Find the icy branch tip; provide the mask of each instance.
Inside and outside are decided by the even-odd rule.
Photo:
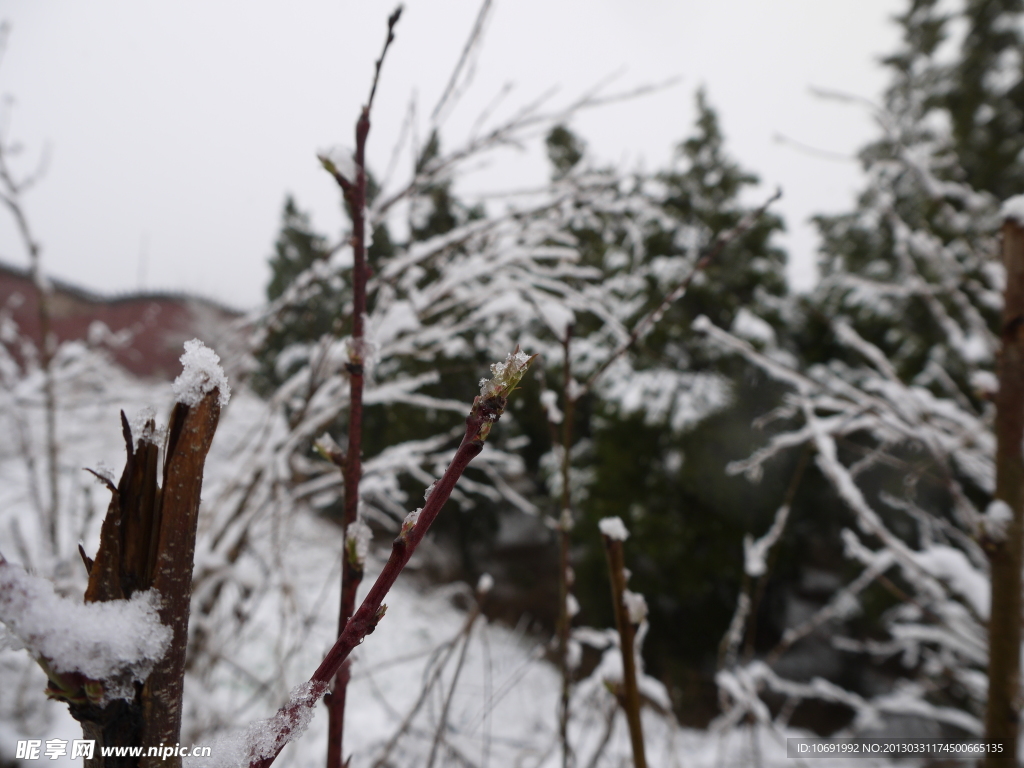
[[[599,528],[602,534],[611,539],[620,541],[624,541],[628,538],[629,533],[620,517],[617,516],[613,517],[608,517],[604,518],[599,521]]]
[[[1012,220],[1020,226],[1024,227],[1024,195],[1017,195],[1005,200],[1001,207],[1000,214],[1003,220]]]
[[[346,548],[351,565],[362,566],[365,562],[369,551],[369,547],[372,537],[372,530],[363,520],[358,519],[349,525],[346,534]]]
[[[484,379],[480,380],[481,396],[487,398],[499,396],[506,397],[515,389],[533,360],[537,355],[530,356],[520,350],[518,345],[515,350],[507,356],[506,361],[496,363],[491,366],[493,376],[490,380]]]
[[[219,391],[219,406],[226,406],[230,398],[230,388],[225,374],[220,365],[220,357],[197,338],[184,343],[185,352],[180,359],[184,370],[173,383],[173,390],[177,402],[192,407],[198,405],[205,395],[216,389]]]

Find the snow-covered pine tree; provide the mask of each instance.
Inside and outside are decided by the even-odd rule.
[[[618,348],[613,334],[637,327],[688,274],[716,240],[750,212],[739,195],[758,180],[727,157],[717,117],[702,93],[698,95],[694,135],[679,145],[676,164],[663,172],[616,180],[615,173],[595,167],[584,142],[563,125],[550,133],[547,140],[555,184],[576,189],[568,231],[585,264],[601,271],[605,305],[615,322],[591,308],[575,307],[568,355],[577,401],[568,410],[563,390],[565,326],[555,327],[541,397],[557,425],[553,442],[540,423],[525,424],[533,445],[553,445],[539,463],[548,471],[552,495],[561,498],[563,419],[572,412],[570,502],[579,522],[573,534],[581,557],[573,564],[586,621],[600,627],[610,621],[603,548],[595,523],[606,515],[626,518],[645,555],[635,572],[643,590],[665,592],[646,642],[658,673],[687,683],[688,707],[698,694],[688,670],[703,664],[709,668],[705,689],[710,692],[716,632],[724,631],[740,571],[723,565],[753,519],[770,518],[771,508],[758,509],[756,493],[724,499],[707,479],[732,459],[744,455],[748,425],[759,408],[771,407],[771,394],[749,375],[752,369],[708,352],[688,327],[694,318],[713,307],[719,322],[747,334],[774,337],[772,325],[758,316],[781,322],[784,256],[769,240],[782,222],[768,214],[729,244],[625,354],[603,369]],[[671,630],[682,623],[695,629],[683,638]]]
[[[748,576],[765,579],[768,557],[786,526],[842,527],[842,539],[831,546],[846,553],[848,567],[830,569],[842,580],[819,611],[789,624],[773,651],[745,662],[739,652],[751,604],[740,601],[726,642],[727,662],[718,679],[726,708],[723,726],[748,718],[779,727],[807,700],[831,702],[852,712],[848,732],[875,732],[916,717],[921,733],[981,733],[987,693],[989,588],[987,552],[1007,523],[1000,504],[995,504],[994,367],[997,355],[1004,274],[998,255],[999,202],[991,192],[970,186],[969,179],[1004,194],[1021,191],[1007,175],[992,174],[992,156],[979,131],[958,132],[953,106],[987,101],[969,89],[997,81],[1006,57],[981,57],[989,70],[962,76],[979,62],[974,42],[995,30],[1021,29],[1020,13],[1006,5],[1002,16],[979,12],[985,3],[966,2],[951,19],[934,2],[915,0],[898,20],[904,31],[903,49],[887,60],[894,78],[878,116],[884,136],[861,153],[868,181],[853,213],[817,219],[822,233],[820,284],[802,304],[805,325],[795,338],[802,365],[789,366],[704,323],[708,336],[757,364],[791,389],[784,406],[771,414],[776,430],[765,447],[731,468],[754,479],[776,471],[778,457],[805,449],[833,495],[791,509],[790,498],[781,504],[774,526],[744,544]],[[789,659],[799,658],[801,640],[817,635],[860,661],[873,660],[893,678],[883,686],[878,675],[809,680]],[[962,20],[966,31],[955,64],[947,64],[947,32]],[[1009,93],[1019,81],[1019,72],[1001,85]]]
[[[945,76],[945,87],[940,91],[939,104],[948,113],[952,131],[953,149],[965,174],[964,180],[976,189],[987,191],[1001,199],[1009,198],[1024,189],[1024,63],[1024,35],[1020,18],[1024,7],[1021,0],[968,0],[964,5],[960,16],[966,29],[957,58]]]

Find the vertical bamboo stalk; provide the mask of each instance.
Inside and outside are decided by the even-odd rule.
[[[1005,538],[987,540],[986,545],[991,573],[991,613],[989,624],[988,702],[985,720],[985,741],[1004,741],[1016,765],[1020,709],[1020,661],[1022,602],[1022,553],[1024,549],[1024,455],[1021,450],[1024,437],[1024,229],[1018,221],[1008,218],[1002,229],[1003,257],[1006,274],[1006,284],[1002,326],[1002,348],[998,362],[999,389],[996,398],[996,498],[1008,505],[1012,513]],[[1006,757],[985,757],[984,766],[1007,766]]]

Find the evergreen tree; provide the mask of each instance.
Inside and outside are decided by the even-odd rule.
[[[956,63],[948,70],[948,81],[940,102],[950,116],[953,151],[965,173],[965,181],[975,189],[987,191],[1001,199],[1024,192],[1024,37],[1024,3],[1020,0],[968,0],[961,14],[967,30]]]
[[[410,202],[410,242],[422,242],[434,236],[444,234],[469,221],[478,220],[484,216],[483,206],[467,207],[453,195],[451,178],[435,179],[417,192]],[[422,174],[440,157],[441,145],[439,133],[434,129],[421,151],[416,163],[416,174]]]
[[[823,611],[804,628],[790,624],[771,662],[800,682],[810,673],[800,656],[815,642],[827,645],[819,629],[848,636],[830,677],[850,692],[846,699],[795,685],[788,696],[841,703],[854,728],[871,717],[901,715],[912,709],[926,719],[977,732],[984,703],[984,655],[959,643],[967,636],[984,645],[984,628],[976,619],[989,609],[964,597],[964,579],[985,580],[986,512],[993,490],[991,393],[999,336],[1002,273],[996,242],[999,196],[1018,191],[1018,136],[1005,128],[1021,115],[1014,90],[1020,80],[1019,9],[1015,3],[965,1],[951,13],[935,0],[911,0],[898,21],[904,34],[900,49],[885,61],[892,75],[880,119],[884,134],[860,153],[867,181],[852,212],[816,218],[821,235],[819,286],[801,302],[789,347],[801,358],[788,409],[781,409],[768,445],[734,468],[757,475],[773,461],[790,462],[799,447],[815,458],[790,514],[782,549],[838,586],[817,598]],[[775,669],[753,660],[743,673],[750,689],[782,690]],[[884,694],[864,676],[865,662],[896,660],[883,673],[906,678]],[[731,673],[722,675],[733,720],[751,712]],[[784,574],[776,575],[775,587],[785,595]],[[962,26],[962,42],[948,36]],[[754,355],[729,342],[751,360]]]
[[[331,253],[325,237],[313,231],[308,215],[299,210],[293,197],[288,195],[283,206],[280,231],[275,246],[275,253],[269,260],[272,275],[266,290],[268,302],[281,302],[282,306],[265,330],[265,336],[257,352],[258,368],[254,375],[253,384],[257,391],[267,395],[288,378],[298,364],[298,360],[278,365],[281,351],[297,343],[312,343],[326,334],[340,335],[342,328],[346,291],[342,277],[330,269],[329,262]]]
[[[745,456],[753,439],[749,424],[776,400],[775,389],[757,371],[708,350],[690,326],[700,314],[769,345],[783,319],[785,254],[770,242],[782,222],[770,213],[729,244],[631,352],[620,373],[613,369],[594,393],[577,405],[575,463],[591,467],[578,470],[585,492],[578,500],[585,521],[575,529],[582,548],[575,569],[584,622],[599,626],[610,620],[603,546],[595,524],[601,517],[620,516],[626,523],[640,558],[631,567],[635,589],[660,596],[652,606],[651,630],[644,648],[650,672],[681,687],[689,716],[706,721],[714,710],[714,661],[719,637],[725,630],[743,573],[734,555],[750,525],[769,519],[774,509],[765,492],[728,479],[724,470],[729,461]],[[741,192],[759,181],[728,156],[716,114],[702,91],[696,96],[697,118],[693,135],[678,145],[675,165],[651,177],[619,182],[613,172],[587,169],[584,142],[562,125],[551,132],[546,140],[555,180],[607,181],[612,199],[600,209],[589,201],[571,231],[583,264],[602,270],[604,286],[619,286],[629,308],[622,320],[628,328],[654,309],[718,236],[738,224],[748,210],[739,200]],[[601,338],[601,319],[577,313],[573,337],[581,349]],[[642,197],[655,214],[636,203]],[[557,390],[557,378],[547,385]]]

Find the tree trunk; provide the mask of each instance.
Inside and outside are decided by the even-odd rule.
[[[1020,707],[1019,697],[1022,606],[1022,549],[1024,545],[1024,456],[1021,449],[1024,436],[1024,230],[1018,222],[1008,219],[1003,227],[1003,256],[1006,273],[1006,286],[1002,328],[1002,348],[998,363],[999,390],[996,399],[996,498],[1006,503],[1013,513],[1004,539],[985,542],[991,565],[991,610],[989,629],[988,703],[985,722],[985,741],[1003,741],[1016,765]],[[1011,765],[1005,757],[988,756],[982,764],[987,767]]]

